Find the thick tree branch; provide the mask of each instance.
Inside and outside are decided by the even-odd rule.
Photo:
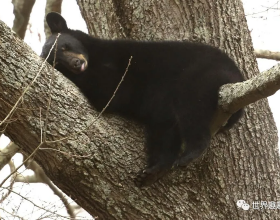
[[[267,50],[260,50],[256,49],[255,52],[256,57],[259,58],[270,59],[280,61],[280,52],[274,52]]]
[[[217,113],[213,121],[212,130],[211,128],[213,134],[217,132],[219,128],[223,125],[230,116],[237,111],[242,108],[263,98],[269,97],[270,96],[280,89],[280,66],[279,64],[266,71],[265,71],[253,78],[241,83],[232,84],[228,84],[221,87],[219,93],[219,108]]]

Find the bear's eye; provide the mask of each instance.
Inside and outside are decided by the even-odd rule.
[[[70,49],[70,48],[69,44],[64,44],[66,45],[63,45],[61,49],[64,51],[69,51]]]

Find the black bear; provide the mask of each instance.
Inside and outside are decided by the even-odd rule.
[[[68,29],[65,19],[59,14],[51,12],[47,15],[46,19],[52,33],[43,48],[41,56],[45,59],[58,34],[62,33],[58,40],[56,63],[56,68],[76,85],[94,107],[99,111],[103,109],[113,94],[125,71],[131,56],[133,57],[127,73],[114,98],[107,109],[107,112],[115,113],[138,121],[144,124],[146,128],[146,143],[148,162],[148,167],[137,175],[136,182],[137,186],[148,186],[162,176],[174,165],[187,165],[194,159],[200,156],[210,143],[210,123],[217,108],[218,96],[218,91],[221,85],[243,81],[243,77],[233,60],[220,50],[211,46],[192,42],[173,42],[169,41],[157,42],[151,42],[127,40],[107,40],[94,38],[80,31]],[[226,127],[230,127],[241,117],[242,109],[231,117]],[[54,57],[54,51],[47,61],[52,64]]]

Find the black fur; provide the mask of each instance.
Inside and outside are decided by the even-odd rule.
[[[209,128],[213,115],[217,107],[218,91],[221,85],[243,81],[243,77],[235,64],[225,53],[214,47],[202,44],[187,42],[144,42],[128,40],[105,40],[94,38],[82,32],[68,29],[65,20],[58,13],[48,13],[47,20],[53,35],[49,38],[43,48],[42,57],[46,57],[55,39],[57,32],[62,32],[58,42],[57,63],[56,68],[75,84],[98,111],[102,110],[112,95],[125,71],[130,57],[134,56],[125,79],[118,90],[107,111],[131,118],[145,124],[147,133],[147,142],[148,168],[138,174],[136,181],[138,186],[146,186],[151,184],[159,178],[175,164],[186,165],[199,156],[209,145],[211,139]],[[242,109],[234,115],[230,121],[231,126],[240,118]],[[52,64],[53,58],[53,52],[48,61]],[[185,152],[181,152],[181,145],[184,145]],[[85,58],[81,59],[77,54],[83,54]],[[87,62],[86,70],[82,65]],[[71,57],[64,52],[71,52]]]

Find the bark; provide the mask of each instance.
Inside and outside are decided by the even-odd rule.
[[[54,12],[61,13],[61,9],[62,3],[63,0],[47,0],[46,3],[45,11],[45,15],[46,15],[50,12]],[[44,19],[44,27],[46,39],[51,35],[51,32],[49,27],[46,21],[46,19]]]
[[[12,2],[14,6],[14,8],[13,12],[15,16],[12,30],[15,31],[21,39],[24,39],[25,34],[29,20],[31,12],[35,2],[35,0],[13,0]]]
[[[219,93],[219,107],[214,118],[211,126],[211,130],[212,134],[216,134],[221,127],[223,126],[233,113],[246,106],[261,99],[272,95],[280,89],[280,77],[279,73],[280,69],[280,65],[276,65],[270,69],[261,73],[261,74],[254,77],[248,80],[244,83],[229,84],[221,86]]]
[[[216,135],[213,139],[212,144],[203,157],[186,168],[177,169],[152,186],[142,190],[134,186],[133,178],[140,168],[144,168],[145,158],[143,144],[143,128],[135,123],[110,115],[104,115],[89,129],[76,135],[72,132],[78,132],[88,125],[96,113],[88,104],[72,84],[56,72],[52,93],[53,99],[50,110],[47,137],[48,142],[70,134],[72,139],[62,142],[49,143],[36,153],[35,159],[55,184],[89,212],[100,219],[277,219],[277,211],[272,209],[243,211],[236,206],[237,200],[243,199],[250,204],[254,201],[279,201],[279,159],[277,147],[277,131],[266,99],[264,99],[248,106],[241,122],[232,131]],[[187,3],[183,1],[126,1],[80,0],[79,4],[90,31],[95,36],[110,38],[123,37],[138,39],[165,39],[184,40],[188,39],[207,43],[225,50],[236,62],[242,70],[246,78],[250,78],[258,73],[254,53],[241,2],[237,0],[225,1],[194,1]],[[0,71],[1,75],[0,90],[0,98],[5,101],[0,103],[0,119],[4,118],[22,92],[22,88],[31,81],[41,62],[36,55],[19,40],[12,35],[4,25],[0,22]],[[24,98],[19,109],[13,116],[16,121],[8,125],[5,133],[26,152],[31,153],[40,142],[40,108],[45,116],[49,80],[52,71],[49,69],[44,71]]]
[[[274,60],[280,61],[280,52],[274,52],[267,50],[255,50],[255,54],[257,58],[271,59]]]

